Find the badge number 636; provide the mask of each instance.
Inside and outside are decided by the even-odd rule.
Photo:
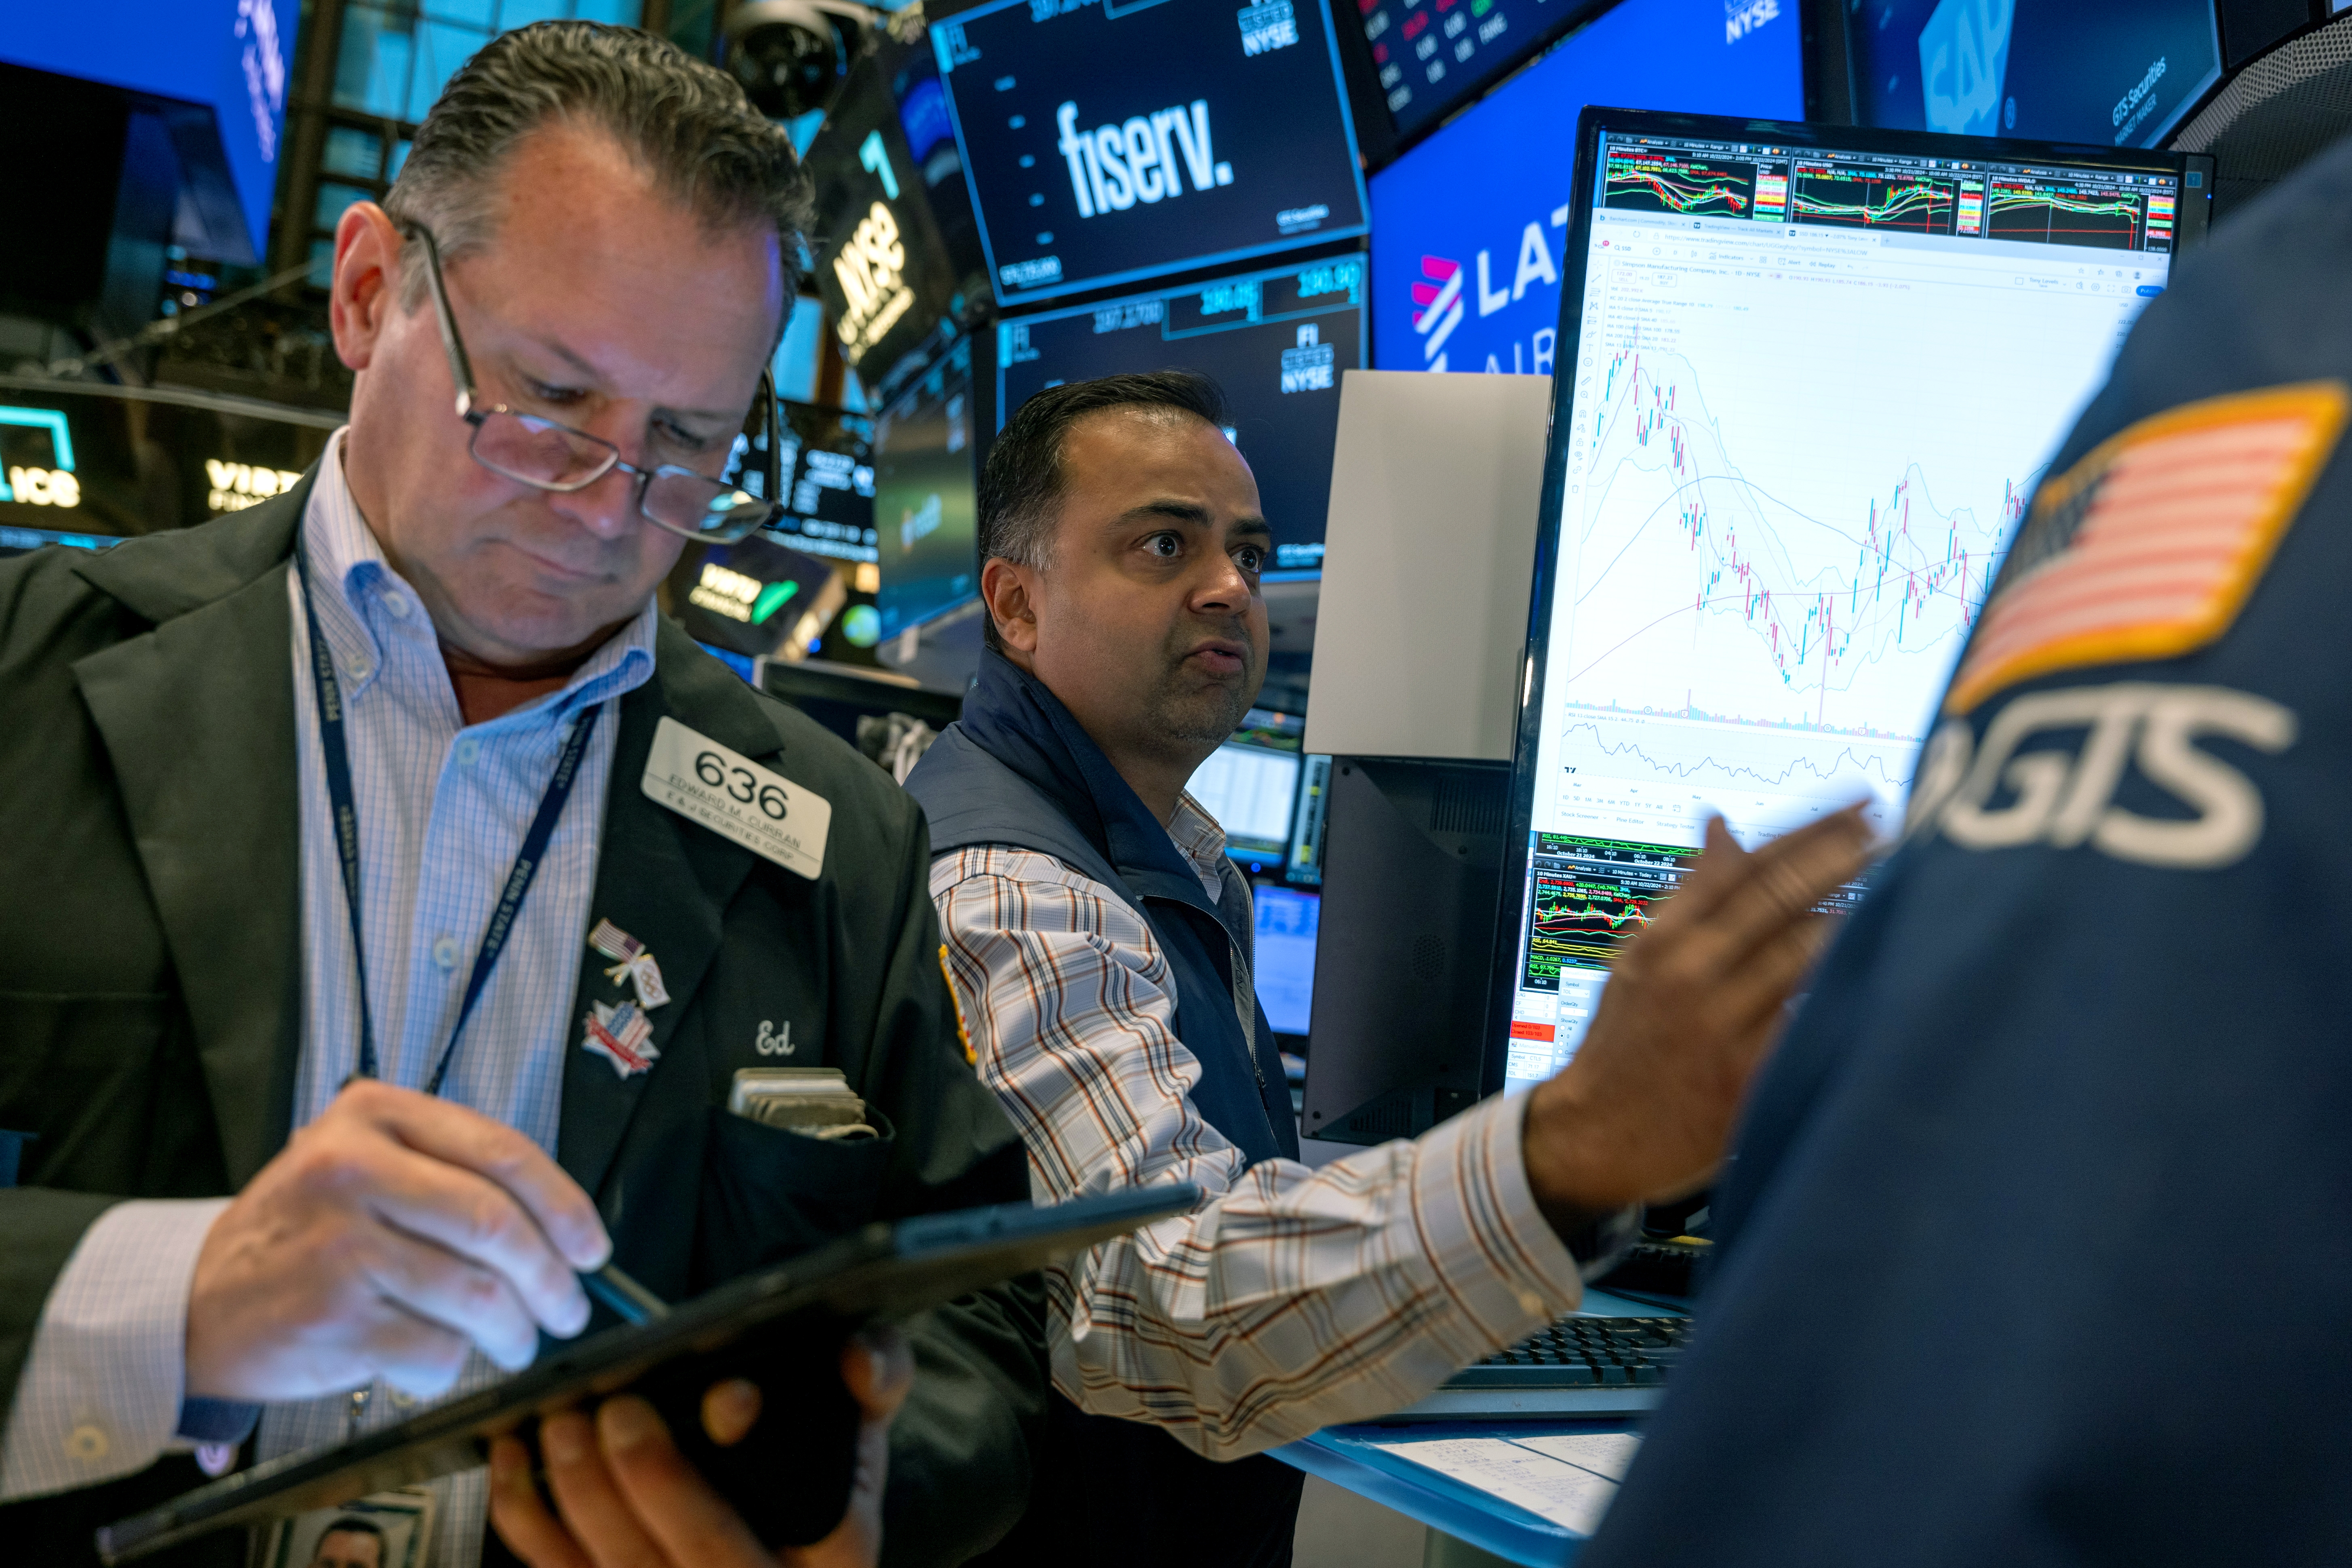
[[[774,784],[757,785],[754,774],[742,767],[729,769],[714,752],[707,751],[698,753],[694,763],[697,775],[707,786],[722,789],[731,798],[747,805],[755,805],[768,818],[780,821],[787,816],[787,802],[782,790]]]

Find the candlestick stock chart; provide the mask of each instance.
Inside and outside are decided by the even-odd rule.
[[[1915,743],[1924,717],[1921,660],[1948,664],[1982,605],[2006,536],[2023,507],[2026,483],[2006,479],[1987,509],[1940,501],[1916,462],[1884,477],[1874,493],[1787,495],[1752,479],[1734,458],[1694,365],[1680,354],[1627,342],[1595,369],[1599,396],[1575,435],[1584,489],[1574,574],[1560,584],[1575,607],[1570,635],[1554,665],[1559,698],[1619,762],[1672,776],[1695,777],[1706,764],[1669,738],[1612,746],[1601,714],[1664,715],[1751,730],[1843,737],[1868,753],[1853,769],[1886,771],[1883,742]],[[1781,759],[1769,783],[1752,761],[1727,764],[1770,788],[1790,783],[1805,765]]]

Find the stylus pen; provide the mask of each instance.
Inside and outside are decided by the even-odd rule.
[[[667,1317],[670,1310],[658,1297],[614,1266],[609,1264],[594,1272],[583,1272],[579,1277],[587,1293],[634,1326]]]

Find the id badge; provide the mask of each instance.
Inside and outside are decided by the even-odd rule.
[[[313,1510],[276,1522],[261,1561],[267,1568],[430,1568],[437,1501],[428,1489],[418,1488],[373,1494],[337,1508]]]

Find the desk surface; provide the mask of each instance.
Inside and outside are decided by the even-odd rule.
[[[1536,1420],[1386,1425],[1372,1423],[1331,1427],[1273,1451],[1275,1458],[1409,1516],[1433,1529],[1528,1568],[1555,1568],[1573,1562],[1588,1537],[1383,1447],[1379,1444],[1464,1437],[1527,1437],[1559,1435],[1626,1433],[1637,1430],[1634,1420],[1620,1417],[1596,1420]],[[1588,1289],[1583,1309],[1587,1315],[1657,1316],[1661,1307]]]

